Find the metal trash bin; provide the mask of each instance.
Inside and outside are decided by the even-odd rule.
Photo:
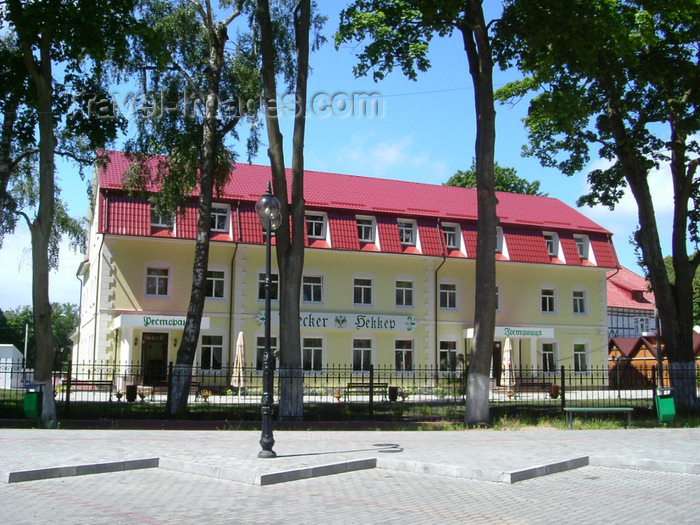
[[[23,401],[23,408],[26,417],[30,419],[39,419],[42,413],[43,391],[43,384],[33,383],[28,383],[26,386],[26,390]]]
[[[675,403],[671,388],[659,388],[655,397],[655,402],[659,423],[673,422],[675,418]]]

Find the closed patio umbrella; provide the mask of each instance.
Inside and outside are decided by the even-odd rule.
[[[241,331],[238,335],[231,379],[231,383],[232,387],[238,389],[238,393],[240,396],[241,391],[244,387],[245,371],[245,344],[243,332]]]
[[[514,374],[513,363],[512,346],[510,338],[506,338],[505,340],[502,361],[502,378],[501,385],[509,389],[513,387],[514,383]]]

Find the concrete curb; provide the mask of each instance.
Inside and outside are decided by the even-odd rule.
[[[14,483],[47,479],[95,474],[124,471],[149,468],[157,468],[159,465],[159,458],[147,458],[145,459],[137,459],[113,462],[53,467],[10,472],[4,472],[0,473],[0,481],[7,483]]]

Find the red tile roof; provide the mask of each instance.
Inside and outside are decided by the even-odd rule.
[[[439,219],[460,224],[468,256],[475,259],[477,206],[475,189],[462,188],[312,171],[306,171],[304,182],[307,209],[328,212],[332,248],[349,250],[376,249],[376,245],[368,247],[360,244],[357,238],[355,214],[376,216],[379,235],[379,247],[382,252],[399,253],[421,253],[427,255],[442,256],[444,251],[437,226]],[[573,233],[587,234],[598,266],[613,268],[618,265],[610,237],[610,232],[559,200],[552,198],[498,192],[498,214],[511,261],[546,264],[560,263],[547,255],[542,230],[557,232],[561,241],[567,265],[587,264],[578,255]],[[232,168],[231,177],[215,200],[230,203],[232,210],[232,234],[229,240],[261,244],[263,239],[253,205],[265,189],[272,172],[269,166],[236,164]],[[109,151],[110,162],[98,170],[100,188],[123,192],[123,180],[132,163],[124,152]],[[118,225],[101,223],[101,230],[131,235],[151,235],[149,218],[144,220],[144,214],[148,214],[148,202],[142,202],[142,208],[130,215],[119,214]],[[398,236],[397,218],[409,218],[417,221],[421,249],[402,246]],[[196,238],[197,205],[190,203],[184,216],[178,215],[176,233],[177,237]],[[148,161],[153,176],[148,191],[158,191],[159,185],[156,174],[166,159],[162,157]],[[109,214],[114,218],[112,205],[110,200]],[[464,256],[458,252],[447,255]],[[286,170],[290,179],[292,170]]]
[[[622,308],[653,311],[655,306],[654,294],[649,291],[649,283],[645,278],[626,268],[622,267],[618,269],[607,272],[607,283],[608,307]]]

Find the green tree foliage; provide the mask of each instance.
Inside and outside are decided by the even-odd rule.
[[[341,15],[340,27],[336,37],[336,45],[354,41],[363,44],[364,48],[357,54],[358,64],[354,70],[356,76],[367,75],[371,70],[374,80],[380,80],[398,66],[407,78],[418,79],[418,72],[425,71],[431,66],[428,57],[429,44],[435,36],[443,37],[458,33],[461,37],[474,87],[477,129],[475,159],[478,217],[478,232],[475,289],[475,301],[480,305],[475,310],[475,335],[471,353],[465,420],[467,424],[479,424],[489,422],[488,392],[490,387],[489,370],[493,348],[496,303],[495,270],[496,229],[498,221],[496,213],[497,202],[494,185],[495,113],[494,107],[492,37],[484,16],[481,0],[355,0]]]
[[[682,381],[695,368],[692,341],[692,282],[700,257],[688,254],[687,241],[697,242],[700,204],[700,182],[696,176],[700,152],[697,136],[700,126],[700,71],[699,62],[700,20],[697,0],[554,0],[546,3],[536,0],[508,0],[497,33],[504,44],[499,57],[503,66],[516,65],[527,77],[502,89],[503,99],[535,92],[526,121],[529,131],[529,154],[538,157],[543,165],[556,167],[569,176],[586,168],[596,147],[598,156],[608,162],[606,166],[589,171],[590,192],[579,200],[585,204],[604,204],[612,209],[624,193],[630,190],[638,205],[639,227],[635,238],[656,297],[677,403],[685,408],[698,406],[694,381]],[[666,165],[671,175],[674,197],[672,251],[676,285],[672,286],[664,263],[649,183],[653,171]]]
[[[183,336],[176,358],[176,367],[168,406],[171,414],[183,413],[186,407],[205,301],[213,195],[228,179],[231,172],[230,166],[235,157],[233,147],[225,141],[241,120],[247,118],[247,102],[257,100],[260,90],[260,78],[253,37],[249,34],[238,33],[234,42],[229,42],[229,31],[236,20],[245,20],[245,0],[223,2],[220,11],[215,10],[209,2],[183,0],[170,2],[152,0],[144,3],[142,14],[143,23],[151,29],[133,41],[134,56],[132,71],[142,77],[142,88],[163,97],[171,109],[139,120],[137,137],[129,142],[127,149],[132,152],[133,163],[126,186],[134,190],[144,190],[155,185],[161,188],[155,200],[157,210],[173,215],[178,206],[197,190],[199,211],[190,299]],[[257,147],[257,123],[253,114],[248,153],[254,153]],[[158,158],[156,170],[151,170],[148,160]]]
[[[105,64],[118,62],[124,54],[126,43],[125,34],[132,26],[132,0],[96,0],[91,2],[8,0],[0,5],[0,19],[11,35],[2,37],[6,53],[10,54],[12,74],[5,74],[11,82],[2,88],[7,91],[9,101],[3,108],[3,135],[0,139],[0,185],[3,208],[22,216],[28,224],[32,243],[32,300],[37,348],[35,380],[44,384],[44,392],[51,393],[53,386],[51,377],[54,355],[54,349],[48,288],[48,275],[52,262],[56,262],[57,226],[74,227],[57,198],[55,179],[55,159],[58,154],[89,163],[82,154],[114,137],[120,122],[113,120],[83,118],[83,111],[70,112],[71,97],[62,96],[69,88],[92,94],[105,78]],[[57,420],[53,395],[44,395],[42,410],[42,426],[53,426]],[[33,212],[19,211],[18,194],[36,208]],[[10,178],[19,174],[24,177],[14,189],[14,196],[7,191]],[[5,215],[2,219],[3,227],[14,228],[14,222]]]
[[[693,296],[693,320],[694,326],[700,326],[700,275],[697,271],[693,278],[692,284]],[[670,255],[663,259],[668,273],[669,279],[672,285],[675,285],[675,273],[673,259]]]
[[[494,166],[495,182],[495,190],[504,192],[543,196],[547,195],[539,191],[540,185],[539,179],[531,182],[518,176],[517,175],[515,168],[506,168],[502,167],[496,162]],[[472,161],[472,167],[468,170],[459,170],[443,185],[470,188],[476,188],[476,183],[477,175],[475,167],[475,161]]]
[[[27,368],[34,368],[36,363],[36,343],[34,331],[34,324],[32,308],[28,305],[0,312],[0,341],[4,344],[12,344],[23,353],[25,342],[25,327],[28,326],[27,349]],[[69,361],[71,356],[72,342],[70,336],[79,324],[79,313],[77,305],[70,303],[52,303],[52,317],[51,324],[54,337],[54,370],[62,370]]]

